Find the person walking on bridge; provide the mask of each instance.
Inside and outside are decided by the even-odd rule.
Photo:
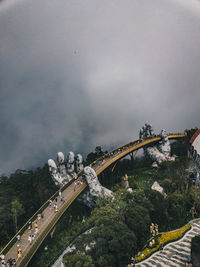
[[[35,229],[35,233],[36,235],[38,231],[38,227],[37,220],[34,225]]]
[[[18,259],[21,259],[22,257],[22,252],[21,248],[18,248]]]
[[[28,241],[30,244],[31,246],[32,242],[32,236],[30,235],[29,234]]]
[[[18,234],[17,237],[18,242],[20,242],[21,238],[20,234]]]
[[[77,181],[74,181],[74,192],[75,192],[77,184]]]
[[[32,226],[32,222],[30,220],[29,224],[29,228],[28,226],[29,232],[30,233],[32,233],[32,229],[33,231]]]

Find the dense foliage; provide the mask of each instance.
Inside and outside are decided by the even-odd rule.
[[[84,255],[85,259],[84,264],[88,255],[92,265],[98,266],[125,266],[130,262],[130,258],[136,255],[144,246],[146,241],[150,238],[149,227],[152,221],[158,223],[160,231],[168,231],[179,228],[184,225],[195,216],[200,216],[200,202],[199,198],[200,188],[192,184],[189,178],[188,168],[196,163],[186,157],[187,150],[184,142],[173,143],[173,148],[177,155],[179,155],[175,162],[165,162],[157,169],[150,168],[150,162],[142,157],[133,161],[127,159],[120,161],[116,167],[114,172],[107,173],[115,184],[112,187],[105,175],[101,177],[101,182],[115,191],[115,200],[109,199],[101,201],[98,208],[93,211],[89,220],[93,223],[94,227],[90,233],[83,235],[76,240],[76,249],[75,251],[65,255],[64,261],[67,266],[88,266],[86,265],[78,265],[74,259],[80,255]],[[133,195],[121,189],[120,179],[126,172],[129,177],[130,186],[134,189]],[[159,193],[150,189],[156,179],[164,189],[167,196],[165,197]],[[191,212],[193,206],[195,209],[195,214]],[[126,239],[125,244],[122,242]]]
[[[115,195],[115,199],[105,199],[101,202],[99,204],[98,208],[94,209],[90,218],[88,219],[87,224],[93,225],[91,232],[85,235],[81,235],[76,241],[76,245],[78,249],[81,253],[86,252],[86,256],[87,255],[91,257],[95,266],[121,266],[126,265],[128,261],[131,253],[136,253],[137,249],[137,239],[135,234],[130,228],[130,226],[134,227],[131,222],[126,222],[128,215],[128,206],[126,200],[128,196],[125,191],[122,191]],[[66,254],[64,262],[66,263],[66,267],[74,258],[74,253]],[[147,217],[147,226],[150,222],[150,218]],[[79,266],[74,263],[73,267],[74,266]],[[130,201],[134,201],[132,198]],[[89,246],[92,249],[88,249]]]
[[[100,146],[98,146],[96,147],[94,152],[91,152],[88,154],[84,163],[84,165],[88,165],[97,159],[101,157],[105,154],[107,153],[107,151],[103,152],[105,151],[102,151],[102,147]]]

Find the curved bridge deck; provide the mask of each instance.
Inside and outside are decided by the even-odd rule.
[[[39,230],[35,237],[35,239],[32,244],[29,243],[28,238],[30,231],[27,227],[23,227],[13,238],[0,253],[5,255],[6,261],[10,258],[15,258],[17,262],[16,266],[20,266],[23,267],[27,265],[43,241],[48,234],[53,228],[63,214],[71,204],[87,186],[86,182],[75,186],[74,180],[70,185],[65,188],[62,193],[62,196],[64,196],[65,202],[61,202],[60,197],[57,197],[58,211],[56,212],[53,207],[55,203],[56,193],[53,202],[51,206],[48,205],[48,202],[44,203],[45,207],[43,210],[44,218],[39,220],[35,219],[38,223],[38,228]],[[90,165],[95,170],[97,175],[98,175],[115,162],[124,157],[132,152],[137,150],[147,145],[152,144],[161,140],[161,136],[156,136],[152,138],[147,138],[143,140],[137,140],[135,141],[120,147],[106,154],[102,157],[97,160]],[[168,134],[168,139],[177,139],[186,137],[186,134]],[[17,260],[17,246],[18,244],[22,251],[22,258]],[[17,241],[17,235],[19,232],[21,235],[21,241]],[[34,229],[34,222],[33,217],[29,221],[33,221],[33,231]],[[82,179],[81,178],[81,174],[79,174],[78,180]],[[42,212],[38,211],[35,215]],[[28,227],[28,221],[26,225]]]

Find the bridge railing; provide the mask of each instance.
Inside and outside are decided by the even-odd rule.
[[[15,235],[3,249],[0,253],[0,255],[2,254],[6,254],[11,247],[16,243],[17,239],[17,235],[22,235],[29,226],[29,222],[34,221],[37,217],[38,213],[42,213],[47,206],[49,205],[49,201],[50,199],[53,200],[58,196],[59,192],[59,189],[53,196],[44,203],[40,209],[35,212],[35,213],[25,224]],[[124,145],[105,154],[101,157],[99,158],[95,161],[90,164],[91,167],[95,167],[96,164],[107,158],[113,157],[111,155],[115,156],[124,150],[126,150],[133,146],[135,144],[139,144],[141,141],[142,140],[136,140]],[[73,178],[72,180],[61,188],[61,191],[65,190],[74,180]],[[170,135],[174,136],[174,135],[183,137],[183,135],[188,136],[185,134],[179,133],[173,134],[175,133],[169,133],[168,136]],[[147,137],[142,139],[143,142],[144,141],[149,139],[153,139],[150,137]],[[161,137],[160,135],[155,135],[154,138]],[[82,171],[78,174],[78,178],[81,174],[82,176]]]
[[[18,235],[22,235],[28,228],[30,226],[30,222],[33,222],[37,217],[37,215],[42,213],[46,208],[49,204],[49,200],[53,200],[52,201],[59,195],[59,191],[60,190],[56,191],[54,195],[53,195],[37,210],[34,214],[23,226],[13,237],[9,242],[3,249],[0,253],[1,256],[1,254],[5,255],[9,250],[17,241],[17,237]],[[73,178],[71,181],[64,185],[61,189],[61,191],[65,190],[74,180]]]
[[[65,202],[52,219],[44,230],[38,237],[32,245],[30,249],[26,255],[25,255],[20,264],[20,266],[26,266],[29,262],[37,249],[41,244],[53,227],[57,222],[59,219],[70,205],[84,189],[86,187],[86,183],[84,184],[83,184],[74,192],[72,197],[67,201]]]
[[[140,141],[138,140],[135,141],[131,142],[127,144],[121,146],[116,149],[113,150],[105,154],[90,164],[91,167],[95,166],[98,163],[102,161],[107,158],[110,158],[112,154],[113,156],[117,154],[118,154],[118,153],[123,151],[123,150],[127,149],[135,144],[136,144]]]
[[[104,160],[115,156],[135,145],[146,141],[152,139],[152,137],[144,137],[144,138],[133,141],[127,144],[121,146],[116,149],[113,150],[105,154],[90,164],[91,167],[95,167],[99,165],[99,166],[101,165],[97,163],[101,163]],[[181,133],[169,133],[166,135],[171,136],[175,136],[175,138],[176,138],[180,136],[182,138],[184,135],[185,137],[188,135]],[[158,135],[154,135],[153,138],[161,138],[161,136],[159,133]]]
[[[90,164],[91,166],[92,167],[96,165],[98,163],[104,160],[104,159],[112,157],[111,155],[115,156],[121,152],[126,150],[133,146],[133,145],[137,144],[141,142],[142,141],[138,139],[138,140],[133,141],[127,144],[121,146],[116,149],[113,150],[105,154]],[[153,139],[150,137],[146,137],[142,139],[144,141],[149,139]],[[155,137],[160,137],[160,135],[156,135]]]

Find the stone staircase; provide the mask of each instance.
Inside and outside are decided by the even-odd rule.
[[[163,250],[155,253],[150,257],[147,259],[139,263],[135,264],[135,266],[140,267],[156,267],[154,266],[161,267],[178,267],[187,266],[187,260],[189,255],[191,255],[191,242],[192,238],[198,235],[200,235],[200,219],[195,219],[191,221],[190,222],[190,223],[192,227],[181,239],[175,242],[173,242],[165,246]]]

